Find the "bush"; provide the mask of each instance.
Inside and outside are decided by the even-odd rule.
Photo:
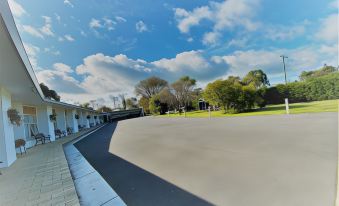
[[[298,102],[317,101],[335,99],[339,99],[339,72],[337,72],[315,78],[311,78],[305,81],[301,81],[297,82],[289,83],[286,85],[280,84],[276,86],[268,88],[264,96],[265,101],[269,104],[280,104],[284,103],[284,98],[289,98],[289,102],[294,103]]]

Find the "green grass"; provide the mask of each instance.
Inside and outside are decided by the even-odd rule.
[[[326,100],[324,101],[318,101],[303,103],[298,103],[290,104],[290,114],[308,113],[327,112],[338,112],[338,100]],[[247,116],[264,115],[268,115],[285,114],[285,107],[284,103],[279,105],[270,105],[265,108],[261,109],[256,109],[250,112],[247,112],[235,114],[226,114],[222,111],[212,111],[211,114],[212,117],[216,117],[239,116]],[[186,117],[208,117],[209,115],[207,111],[194,111],[192,112],[187,112]],[[184,117],[183,112],[182,115],[176,114],[164,115],[159,116],[161,117]]]

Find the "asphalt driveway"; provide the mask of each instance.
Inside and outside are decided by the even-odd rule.
[[[290,206],[333,205],[335,197],[335,187],[336,177],[338,122],[336,113],[320,113],[318,114],[285,115],[205,119],[157,118],[149,117],[126,120],[107,126],[76,144],[80,151],[99,172],[128,205],[227,205]]]

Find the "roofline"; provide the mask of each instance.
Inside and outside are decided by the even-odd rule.
[[[86,108],[71,104],[56,101],[45,98],[45,97],[41,89],[33,68],[27,54],[26,49],[25,49],[20,35],[17,29],[17,26],[11,11],[7,0],[3,1],[0,0],[0,16],[2,19],[6,27],[5,29],[10,38],[11,42],[16,50],[20,60],[24,67],[30,79],[34,85],[40,97],[43,102],[48,103],[55,104],[63,106],[70,107],[87,111],[94,112],[98,112],[94,110]],[[11,27],[8,26],[11,25]]]

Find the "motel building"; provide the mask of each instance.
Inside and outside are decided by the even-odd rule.
[[[27,148],[35,146],[37,134],[41,133],[52,142],[56,140],[60,135],[57,131],[61,131],[63,137],[69,133],[77,133],[79,129],[88,128],[102,123],[101,116],[96,111],[65,103],[55,101],[45,98],[42,92],[27,55],[20,37],[10,10],[7,1],[0,1],[0,97],[0,168],[8,167],[16,160],[18,152],[20,154],[20,148],[15,148],[15,141],[21,139],[25,140]],[[19,126],[11,122],[11,118],[10,111],[15,111],[20,115],[21,123]],[[46,140],[46,143],[50,141]]]

